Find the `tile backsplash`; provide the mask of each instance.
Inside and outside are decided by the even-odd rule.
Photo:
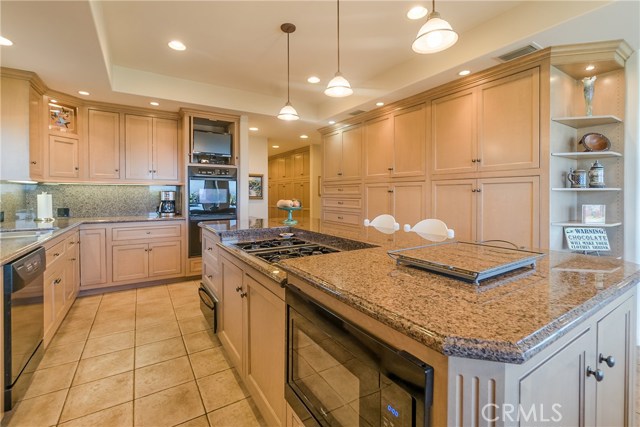
[[[5,212],[5,221],[14,221],[17,211],[30,209],[35,213],[37,209],[37,194],[44,192],[52,195],[53,211],[55,217],[58,208],[68,208],[71,217],[106,217],[147,215],[156,210],[160,201],[159,191],[176,191],[176,206],[180,207],[180,186],[111,185],[37,184],[20,184],[3,181],[0,184],[0,210]]]

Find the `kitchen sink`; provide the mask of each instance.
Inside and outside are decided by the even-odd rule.
[[[39,229],[26,229],[6,231],[0,231],[0,240],[10,239],[25,238],[34,238],[49,236],[53,231],[58,229],[58,227],[51,227],[53,228]]]

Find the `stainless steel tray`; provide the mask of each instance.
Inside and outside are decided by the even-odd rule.
[[[433,272],[439,273],[473,283],[477,284],[481,281],[524,267],[534,268],[538,258],[543,257],[543,253],[503,247],[492,245],[464,242],[446,242],[410,248],[388,251],[389,256],[399,264],[414,266]]]

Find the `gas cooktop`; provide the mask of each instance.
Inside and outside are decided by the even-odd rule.
[[[260,241],[242,242],[234,245],[238,248],[272,264],[287,259],[299,258],[308,256],[328,254],[329,253],[339,252],[339,250],[312,242],[308,242],[298,238],[279,238]]]

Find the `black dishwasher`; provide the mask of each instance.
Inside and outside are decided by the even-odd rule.
[[[25,370],[29,372],[35,370],[41,358],[43,352],[44,318],[44,273],[46,266],[45,248],[39,248],[3,267],[4,298],[3,310],[4,322],[4,411],[10,410],[18,399],[16,390],[26,391],[26,387],[18,387],[19,382],[26,377],[21,375]]]

